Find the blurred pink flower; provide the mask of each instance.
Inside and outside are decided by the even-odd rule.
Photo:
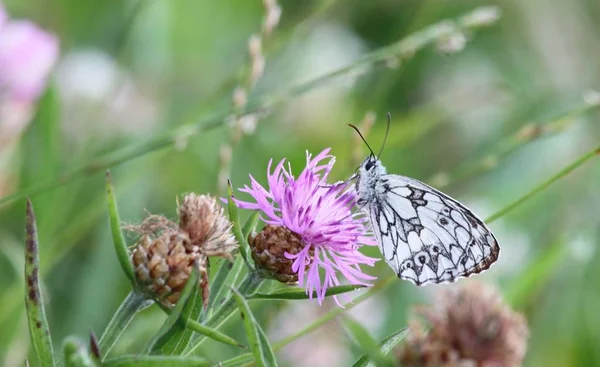
[[[284,168],[286,160],[282,160],[271,174],[272,159],[269,163],[267,175],[268,190],[263,187],[250,175],[251,187],[245,186],[241,191],[250,194],[256,202],[247,202],[235,199],[236,204],[241,208],[262,211],[264,222],[269,225],[286,228],[300,238],[300,247],[293,253],[285,251],[285,258],[293,261],[291,270],[298,275],[298,283],[305,288],[311,299],[315,291],[319,304],[323,301],[328,287],[340,285],[338,272],[351,284],[367,285],[374,278],[363,273],[359,265],[373,266],[377,260],[366,256],[357,250],[362,244],[375,245],[366,224],[367,218],[358,212],[352,212],[357,200],[355,190],[345,184],[327,185],[327,179],[336,159],[329,153],[330,149],[326,149],[313,158],[307,153],[307,165],[298,178],[294,178],[290,170]],[[276,248],[270,253],[278,253]],[[279,245],[273,241],[273,246]]]
[[[47,78],[58,57],[59,52],[58,39],[52,34],[44,31],[32,22],[24,20],[10,20],[0,2],[0,131],[4,141],[8,138],[13,139],[25,128],[31,117],[34,104],[46,86]]]
[[[3,98],[8,98],[21,102],[29,102],[38,98],[46,84],[46,79],[57,59],[59,50],[57,37],[40,29],[37,25],[29,21],[8,19],[5,11],[0,3],[0,90],[2,90]]]
[[[31,22],[24,20],[10,20],[0,1],[0,196],[10,190],[12,178],[10,173],[13,149],[19,137],[31,120],[35,110],[35,103],[45,88],[48,76],[56,62],[59,54],[59,46],[57,38],[52,34],[44,31]]]

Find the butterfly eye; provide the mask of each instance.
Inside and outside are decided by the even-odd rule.
[[[365,165],[365,169],[368,171],[372,169],[375,165],[375,160],[371,158],[371,159],[368,160]]]

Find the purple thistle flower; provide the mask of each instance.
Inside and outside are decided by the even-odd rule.
[[[307,166],[296,179],[292,174],[290,166],[283,168],[287,160],[282,159],[271,174],[272,160],[269,161],[267,174],[268,188],[267,190],[250,175],[251,187],[245,186],[241,191],[250,194],[256,202],[248,202],[234,199],[237,206],[244,209],[258,210],[262,211],[262,219],[267,225],[284,227],[300,238],[300,247],[296,253],[284,252],[285,259],[292,260],[291,270],[296,273],[299,285],[305,287],[310,299],[315,292],[320,305],[323,301],[327,287],[341,285],[338,272],[351,284],[370,286],[369,281],[375,278],[365,274],[360,270],[360,265],[373,266],[377,259],[367,257],[357,250],[362,245],[375,245],[374,239],[370,235],[367,219],[360,213],[352,211],[357,199],[355,191],[342,182],[331,186],[327,185],[327,178],[335,162],[335,158],[329,154],[329,147],[313,158],[307,151]]]

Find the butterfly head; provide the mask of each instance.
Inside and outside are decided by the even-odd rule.
[[[378,176],[386,174],[386,170],[377,157],[373,155],[369,155],[363,162],[359,168],[359,175],[364,178],[371,176]]]

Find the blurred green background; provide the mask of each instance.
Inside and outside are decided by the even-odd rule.
[[[360,124],[372,112],[377,120],[367,138],[377,148],[384,137],[386,112],[393,114],[390,136],[382,158],[389,172],[412,176],[445,190],[485,218],[523,195],[600,142],[597,106],[599,97],[593,90],[600,84],[600,2],[585,0],[541,0],[486,2],[500,7],[502,16],[495,25],[438,41],[395,63],[351,69],[331,82],[310,88],[297,96],[286,96],[288,88],[349,65],[363,55],[397,41],[436,22],[472,11],[481,2],[458,0],[328,0],[281,0],[281,22],[264,44],[265,72],[250,94],[250,101],[269,95],[283,100],[277,107],[260,114],[256,132],[243,137],[233,150],[230,176],[235,188],[247,183],[249,173],[264,182],[267,160],[288,157],[297,173],[303,168],[305,149],[315,154],[329,146],[338,159],[333,179],[348,178],[366,152],[346,123]],[[231,109],[233,91],[248,75],[247,39],[260,31],[265,8],[260,0],[195,0],[63,1],[9,0],[4,3],[12,17],[31,19],[60,37],[61,57],[37,114],[22,137],[7,177],[0,177],[0,198],[52,179],[114,152],[150,143],[181,125],[196,122]],[[596,249],[600,242],[600,162],[594,159],[491,225],[503,249],[498,264],[477,279],[497,283],[510,303],[527,316],[531,330],[526,366],[600,366],[600,255]],[[32,197],[38,219],[44,296],[55,346],[70,334],[86,339],[91,329],[99,334],[130,289],[112,248],[104,192],[102,168]],[[230,131],[226,123],[112,167],[123,221],[138,222],[146,211],[175,216],[175,198],[183,192],[220,193],[217,183],[221,146],[229,141]],[[23,302],[23,252],[25,201],[21,199],[0,205],[0,366],[19,366],[28,354],[29,342]],[[440,290],[438,286],[419,288],[401,281],[349,312],[379,339],[405,325],[408,310]],[[348,366],[359,354],[335,321],[277,353],[282,364],[292,366]],[[256,311],[274,341],[303,327],[335,305],[331,302],[320,308],[316,302],[254,304]],[[166,317],[156,308],[149,308],[135,319],[115,354],[140,350]],[[236,349],[210,343],[200,352],[216,362],[237,354]],[[369,273],[383,277],[392,273],[382,260]],[[244,341],[242,327],[233,321],[226,331]],[[368,254],[379,256],[375,247]]]

